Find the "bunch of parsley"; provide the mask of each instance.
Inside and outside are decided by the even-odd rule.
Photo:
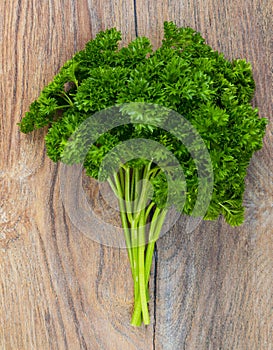
[[[215,220],[221,213],[231,226],[240,225],[244,219],[243,195],[246,171],[253,153],[261,148],[267,122],[266,118],[259,118],[257,109],[252,107],[251,102],[255,87],[250,64],[240,59],[230,61],[207,45],[201,35],[190,28],[178,28],[173,22],[164,22],[165,35],[161,46],[153,52],[149,39],[139,36],[126,47],[117,48],[122,35],[115,28],[101,32],[70,60],[66,62],[52,82],[44,88],[37,100],[33,102],[19,125],[22,132],[26,133],[45,126],[49,126],[46,138],[47,155],[55,162],[65,160],[64,151],[71,136],[90,115],[113,106],[122,106],[123,110],[117,108],[117,116],[120,117],[124,111],[141,119],[145,114],[142,109],[130,111],[130,103],[134,102],[155,104],[179,113],[194,126],[202,138],[210,155],[214,179],[212,197],[204,219]],[[131,324],[136,325],[149,324],[148,299],[148,284],[155,241],[159,236],[168,208],[167,204],[168,188],[165,174],[156,163],[140,157],[121,165],[119,171],[108,169],[106,178],[119,199],[121,218],[134,280],[135,306]],[[162,145],[175,156],[181,166],[186,177],[186,186],[177,184],[177,192],[187,196],[182,206],[178,196],[171,197],[180,211],[188,215],[192,213],[198,191],[198,176],[194,161],[185,146],[170,133],[154,125],[152,118],[144,123],[138,122],[119,126],[99,137],[96,143],[91,146],[84,160],[84,165],[88,175],[97,179],[102,161],[109,151],[125,140],[137,138],[150,139]],[[153,194],[151,199],[148,182],[152,183]],[[76,144],[71,151],[75,161]],[[145,223],[149,223],[149,233],[145,232]],[[149,206],[145,204],[150,197]],[[144,240],[148,234],[149,241]]]

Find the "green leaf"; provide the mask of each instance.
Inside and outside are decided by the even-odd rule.
[[[87,43],[85,48],[77,53],[65,63],[53,80],[42,90],[40,95],[31,105],[19,125],[22,132],[26,133],[45,126],[49,126],[46,138],[47,155],[54,161],[61,161],[69,163],[80,162],[88,144],[80,134],[74,133],[88,116],[112,106],[121,105],[119,115],[108,116],[114,118],[129,115],[131,122],[115,128],[99,138],[95,144],[91,146],[84,163],[88,175],[97,178],[101,162],[110,150],[120,143],[133,138],[143,138],[152,140],[160,144],[175,156],[180,164],[187,182],[177,181],[176,190],[168,188],[167,180],[162,169],[157,171],[152,181],[154,190],[153,199],[157,206],[163,208],[169,195],[179,210],[191,216],[197,199],[199,182],[195,161],[185,146],[175,136],[156,125],[163,125],[169,113],[159,113],[149,107],[147,112],[144,104],[130,104],[130,102],[144,102],[162,106],[178,112],[192,124],[204,141],[210,155],[213,168],[214,183],[212,197],[205,219],[215,220],[221,214],[230,225],[240,225],[243,221],[243,208],[242,201],[245,188],[244,182],[246,171],[253,153],[260,149],[268,120],[259,116],[258,110],[251,103],[255,87],[251,65],[243,59],[229,60],[206,44],[201,35],[191,28],[180,28],[172,22],[165,22],[163,44],[153,51],[150,41],[145,37],[138,37],[126,46],[119,48],[121,33],[114,28],[103,31]],[[132,168],[142,169],[147,159],[133,159],[127,164]],[[99,130],[99,125],[94,125],[94,130]],[[182,134],[185,139],[192,136]],[[158,151],[162,160],[165,156]],[[73,135],[73,142],[68,142]]]

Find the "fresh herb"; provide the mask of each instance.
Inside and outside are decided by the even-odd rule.
[[[141,157],[129,161],[121,165],[119,170],[108,171],[106,178],[119,199],[121,217],[134,281],[135,305],[132,321],[132,325],[149,324],[148,299],[148,284],[155,242],[158,238],[167,213],[170,200],[184,214],[191,215],[196,201],[198,190],[198,175],[195,162],[187,148],[171,133],[157,126],[155,118],[167,118],[164,111],[160,113],[144,113],[145,103],[152,104],[177,112],[189,121],[202,138],[209,153],[213,169],[213,192],[204,219],[215,220],[222,214],[227,222],[233,226],[241,225],[244,219],[243,195],[245,187],[244,181],[249,163],[253,153],[261,148],[267,120],[258,116],[258,110],[251,105],[255,87],[250,64],[241,59],[230,61],[207,45],[201,35],[190,28],[178,28],[173,22],[165,22],[163,45],[153,52],[149,39],[139,36],[126,47],[117,48],[122,34],[115,29],[111,29],[101,32],[70,60],[66,62],[52,82],[44,88],[37,100],[33,102],[19,125],[22,132],[26,133],[48,125],[49,127],[46,137],[47,154],[54,162],[66,160],[67,154],[77,159],[78,149],[70,145],[70,151],[65,151],[70,138],[90,115],[114,106],[122,106],[117,112],[130,114],[132,123],[118,126],[98,137],[97,142],[91,146],[84,160],[84,166],[88,175],[98,179],[101,162],[110,150],[127,140],[140,138],[157,142],[173,154],[181,166],[187,183],[176,181],[176,195],[172,196],[164,171],[154,162]],[[181,203],[177,194],[186,195],[186,201]],[[145,232],[145,226],[149,222],[149,232]],[[151,198],[151,187],[148,183],[152,183],[153,193]],[[132,101],[140,104],[132,106]],[[149,241],[144,240],[148,234]]]

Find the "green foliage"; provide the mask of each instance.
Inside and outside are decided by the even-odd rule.
[[[250,105],[255,87],[250,64],[243,60],[230,61],[206,44],[201,35],[190,28],[178,28],[173,22],[164,22],[165,35],[161,47],[153,51],[148,38],[137,38],[126,47],[119,49],[118,44],[121,39],[121,33],[114,29],[101,32],[60,69],[54,80],[44,88],[37,100],[33,102],[19,125],[22,132],[27,133],[47,125],[49,129],[46,139],[47,153],[54,162],[59,161],[69,138],[84,120],[93,113],[115,105],[131,102],[146,102],[160,105],[178,112],[194,126],[203,139],[210,154],[214,172],[214,185],[212,199],[205,218],[216,219],[221,213],[229,224],[238,225],[242,223],[244,210],[242,203],[246,170],[253,153],[261,148],[267,120],[258,116],[258,111]],[[131,114],[132,124],[118,127],[101,137],[91,148],[84,162],[87,172],[90,176],[97,177],[101,161],[110,149],[122,141],[139,137],[153,140],[160,143],[176,156],[181,165],[187,181],[186,200],[183,211],[190,215],[194,206],[198,190],[198,179],[195,164],[186,148],[173,135],[153,125],[153,118],[163,118],[166,116],[151,116],[151,120],[140,122],[144,113],[128,110],[124,112]],[[152,181],[154,188],[154,202],[159,206],[163,206],[167,193],[166,177],[159,171]],[[137,163],[131,162],[130,166],[135,167]]]

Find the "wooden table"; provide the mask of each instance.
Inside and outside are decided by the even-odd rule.
[[[126,251],[101,245],[87,238],[70,222],[60,198],[60,165],[53,164],[46,156],[43,138],[46,131],[38,131],[28,135],[21,134],[16,124],[27,110],[30,103],[37,98],[42,87],[51,80],[65,61],[69,58],[100,30],[115,26],[122,31],[125,44],[137,36],[148,36],[156,48],[163,36],[163,20],[173,20],[180,26],[190,26],[201,32],[213,49],[224,52],[229,59],[245,58],[252,63],[257,86],[254,104],[259,107],[261,116],[272,118],[272,70],[273,66],[272,27],[272,0],[189,0],[185,1],[59,0],[42,1],[26,0],[1,0],[0,5],[0,82],[1,112],[0,116],[1,150],[0,182],[1,186],[0,225],[0,350],[93,349],[115,349],[200,350],[204,349],[265,350],[273,349],[273,169],[272,155],[273,149],[272,124],[268,126],[263,148],[251,161],[246,182],[246,221],[240,228],[231,228],[221,219],[215,222],[203,222],[190,234],[185,233],[183,217],[178,221],[168,234],[158,241],[150,285],[152,298],[150,302],[151,326],[136,328],[129,325],[133,302],[133,291]]]

